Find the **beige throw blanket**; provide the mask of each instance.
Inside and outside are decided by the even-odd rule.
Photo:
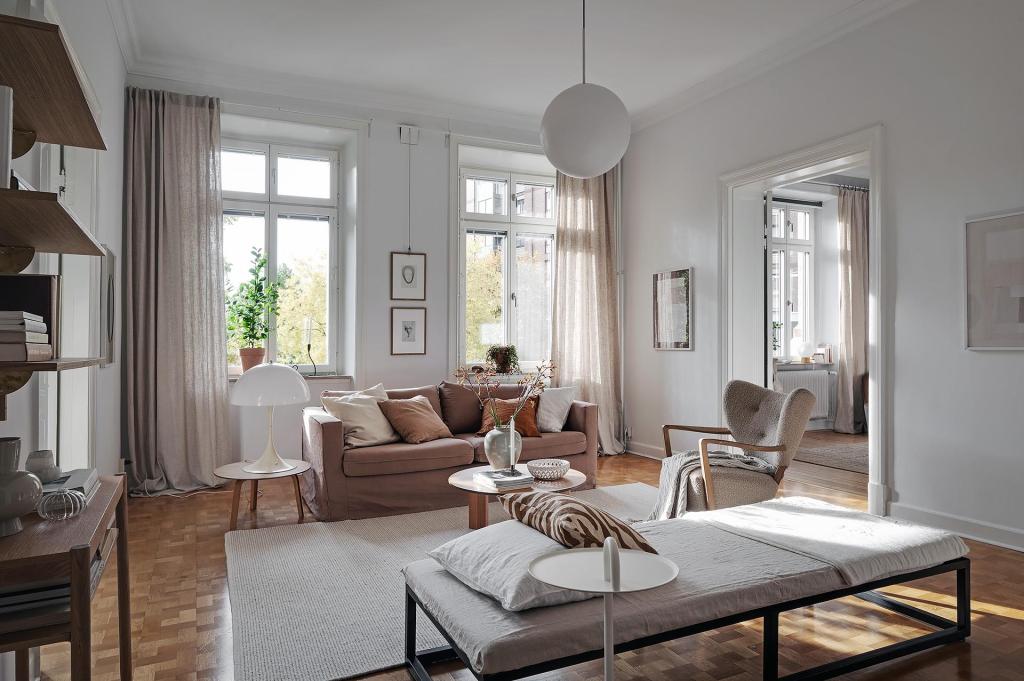
[[[648,520],[665,520],[682,516],[686,512],[688,488],[687,480],[690,474],[701,467],[699,452],[691,451],[685,454],[668,457],[663,460],[660,476],[658,498]],[[771,475],[775,475],[776,467],[759,458],[740,453],[734,454],[722,451],[710,451],[708,455],[711,466],[741,468]]]

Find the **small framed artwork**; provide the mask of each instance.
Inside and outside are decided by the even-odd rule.
[[[392,307],[391,312],[391,355],[424,355],[426,338],[426,307]]]
[[[425,275],[426,253],[398,252],[391,252],[391,263],[390,267],[391,279],[391,289],[390,296],[392,300],[425,300]]]
[[[693,268],[657,272],[653,276],[653,328],[654,350],[692,350],[692,284]]]
[[[965,234],[965,257],[966,315],[965,346],[971,350],[1024,350],[1024,210],[1017,212],[978,218],[966,221]]]

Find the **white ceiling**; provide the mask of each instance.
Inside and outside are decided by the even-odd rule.
[[[291,94],[300,86],[324,99],[481,121],[491,111],[525,123],[537,121],[552,96],[580,79],[580,1],[573,0],[109,0],[130,73]],[[635,121],[661,117],[698,96],[705,97],[891,11],[902,0],[588,0],[588,78],[619,93]]]

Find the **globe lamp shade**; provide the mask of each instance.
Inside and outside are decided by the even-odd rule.
[[[580,83],[563,91],[550,102],[542,118],[540,136],[546,158],[563,174],[577,178],[592,178],[607,172],[620,161],[628,146],[631,128],[627,110],[620,98],[607,88],[591,83]]]

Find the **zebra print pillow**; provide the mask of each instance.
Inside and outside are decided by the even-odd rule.
[[[569,548],[601,547],[606,537],[613,536],[621,548],[640,550],[657,554],[656,550],[632,527],[607,513],[574,497],[545,491],[530,491],[503,495],[499,498],[502,505],[513,519],[527,525]]]

